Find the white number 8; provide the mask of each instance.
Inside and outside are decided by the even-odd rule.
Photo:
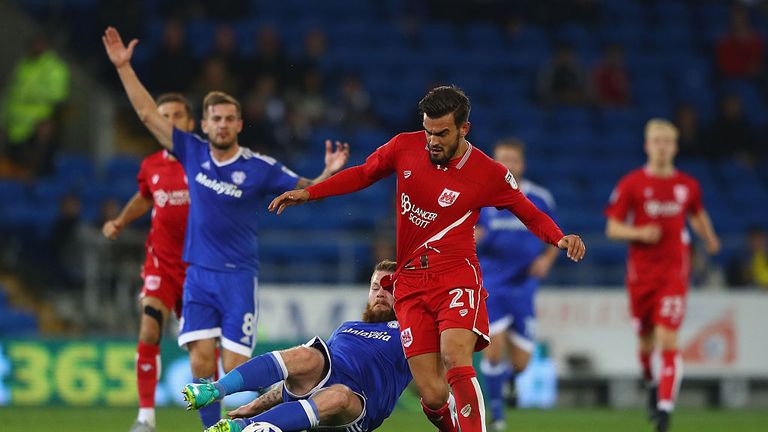
[[[249,313],[244,314],[243,320],[242,331],[245,335],[250,336],[254,335],[254,328],[255,324],[254,319],[254,314],[249,312]]]

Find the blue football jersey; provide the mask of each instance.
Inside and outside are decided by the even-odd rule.
[[[366,412],[372,422],[369,427],[371,431],[379,426],[391,413],[401,394],[410,382],[412,378],[400,340],[400,329],[397,321],[370,323],[358,321],[352,321],[344,323],[336,329],[328,340],[327,344],[332,355],[334,368],[345,375],[347,379],[355,381],[358,388],[364,389],[367,401]]]
[[[478,243],[478,255],[483,273],[483,286],[490,291],[505,287],[525,286],[530,290],[533,285],[524,283],[529,279],[528,270],[533,261],[542,253],[546,245],[532,233],[526,227],[515,215],[506,210],[499,210],[495,208],[483,208],[477,226],[483,229],[485,234]],[[554,210],[556,206],[551,195],[546,189],[527,180],[522,180],[520,184],[521,191],[532,201],[534,205],[556,221]]]
[[[299,177],[274,159],[241,147],[237,155],[228,161],[218,162],[212,158],[207,141],[194,134],[173,129],[173,153],[183,166],[187,177],[191,202],[185,239],[183,260],[188,263],[219,271],[258,270],[257,213],[264,205],[265,196],[273,195],[295,188]]]

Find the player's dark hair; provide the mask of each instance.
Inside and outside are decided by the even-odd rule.
[[[186,97],[179,93],[164,93],[157,97],[156,102],[157,106],[160,106],[166,103],[174,102],[181,103],[184,107],[187,114],[188,118],[193,118],[192,105]]]
[[[394,261],[388,260],[384,260],[375,265],[374,272],[379,271],[389,272],[394,273],[397,267],[396,262]]]
[[[508,148],[518,150],[521,154],[525,155],[525,144],[519,139],[515,137],[504,138],[499,140],[495,143],[493,148],[494,152],[500,148]]]
[[[433,119],[439,118],[451,113],[454,113],[454,120],[457,128],[461,127],[468,119],[471,107],[469,99],[461,89],[453,85],[449,86],[440,86],[430,90],[418,104],[420,112]]]
[[[228,94],[220,91],[213,91],[208,93],[205,97],[203,101],[203,118],[207,118],[208,112],[208,107],[223,104],[230,104],[236,106],[237,115],[238,119],[241,118],[241,106],[239,102],[235,98]]]

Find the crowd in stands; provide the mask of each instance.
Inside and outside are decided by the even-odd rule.
[[[58,46],[119,94],[118,83],[103,56],[98,36],[106,25],[116,25],[126,37],[141,39],[133,63],[152,93],[182,92],[198,103],[209,90],[224,90],[242,101],[244,125],[240,143],[281,158],[297,169],[313,168],[323,138],[350,139],[356,163],[398,131],[420,128],[415,105],[426,89],[435,84],[456,83],[474,100],[472,142],[487,151],[496,139],[515,134],[528,143],[531,177],[553,190],[563,219],[572,223],[569,229],[599,236],[605,223],[599,212],[618,176],[642,161],[642,123],[653,115],[671,118],[680,129],[680,166],[700,178],[718,230],[738,237],[750,229],[749,240],[727,245],[719,262],[732,285],[767,285],[765,230],[768,223],[768,92],[768,73],[764,63],[768,8],[725,1],[558,0],[521,7],[502,0],[467,1],[313,2],[253,0],[104,2],[77,0],[68,8],[44,7],[41,2],[17,0],[17,4],[45,26],[66,26]],[[23,171],[5,169],[5,177],[41,177],[36,195],[55,197],[63,203],[38,234],[46,238],[54,260],[72,255],[61,250],[72,234],[73,219],[96,225],[102,206],[89,200],[94,196],[121,204],[135,186],[131,172],[137,165],[114,163],[114,172],[124,175],[110,192],[71,182],[61,189],[47,184],[50,175],[65,175],[73,163],[82,179],[97,170],[68,155],[55,157],[59,112],[67,97],[68,66],[54,51],[36,42],[3,88],[2,135],[5,166],[21,166]],[[371,198],[327,208],[343,229],[388,227],[392,204]],[[622,266],[623,256],[612,245],[588,258],[596,265]],[[392,254],[385,235],[377,232],[371,254]],[[67,274],[61,262],[50,266],[57,279],[77,285],[78,275]],[[621,283],[617,273],[587,283]],[[9,180],[1,180],[0,192],[16,190]],[[597,173],[587,166],[599,162],[606,168]],[[2,223],[8,228],[9,211],[4,207]],[[302,221],[287,221],[289,227],[302,227]],[[266,221],[267,230],[280,224]]]

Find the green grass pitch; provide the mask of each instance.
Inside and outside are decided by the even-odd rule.
[[[110,431],[126,432],[134,419],[136,410],[131,408],[116,408],[4,407],[0,409],[0,429],[4,432],[26,432],[34,430],[52,430],[58,432]],[[639,410],[584,409],[527,410],[509,411],[509,431],[522,432],[651,432],[653,427],[645,420],[643,411]],[[674,414],[671,432],[755,432],[768,430],[768,412],[756,410],[719,410],[687,409],[683,408]],[[185,431],[201,431],[197,414],[181,408],[163,408],[158,410],[158,432]],[[420,412],[400,408],[377,430],[385,432],[435,431]]]

